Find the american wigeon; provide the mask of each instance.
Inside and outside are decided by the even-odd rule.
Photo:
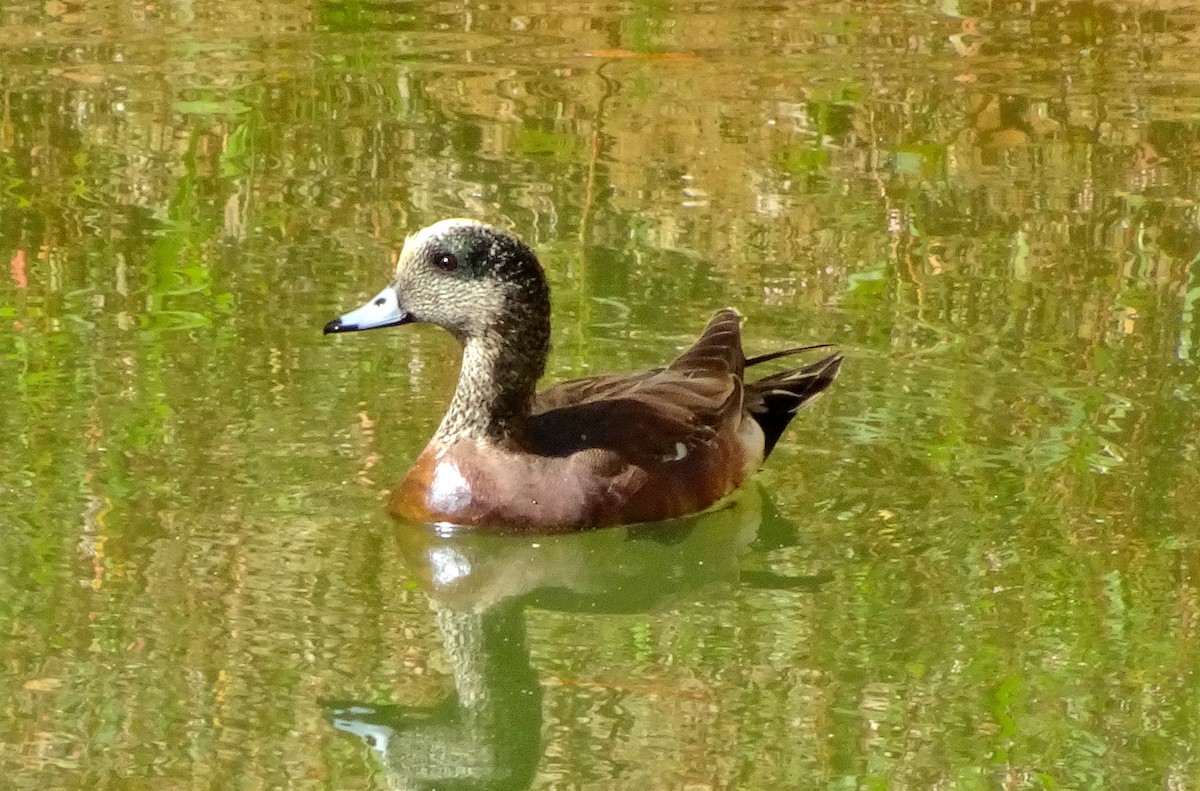
[[[761,465],[796,412],[834,381],[843,356],[834,353],[806,366],[745,381],[745,368],[816,347],[799,347],[746,359],[740,341],[740,315],[733,309],[718,310],[696,342],[667,366],[628,374],[594,376],[559,383],[537,392],[550,346],[550,289],[535,254],[515,236],[472,220],[452,219],[431,225],[407,239],[400,254],[393,283],[361,307],[327,323],[325,333],[350,332],[421,321],[445,327],[464,346],[460,376],[448,410],[432,439],[391,495],[390,510],[396,516],[417,521],[516,530],[555,532],[666,519],[703,510],[730,493]]]

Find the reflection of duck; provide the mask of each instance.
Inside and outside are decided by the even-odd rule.
[[[998,150],[1022,147],[1059,128],[1058,123],[1039,114],[1039,107],[1024,96],[1007,94],[973,94],[970,98],[970,111],[968,122],[976,134],[976,144],[984,150]]]
[[[326,711],[333,727],[358,736],[379,755],[392,789],[482,789],[495,790],[527,788],[540,758],[541,688],[531,666],[526,644],[523,607],[511,600],[482,614],[444,609],[436,611],[436,619],[453,672],[456,693],[435,706],[374,705],[356,702],[327,702]]]
[[[717,313],[696,342],[666,367],[619,376],[598,376],[561,383],[534,394],[549,350],[549,289],[541,266],[528,246],[511,235],[471,220],[447,220],[426,228],[405,241],[394,282],[365,305],[326,324],[325,333],[364,330],[422,320],[447,328],[464,346],[461,375],[448,411],[433,439],[392,495],[392,513],[412,520],[549,532],[664,519],[701,511],[731,492],[760,465],[798,409],[831,384],[842,360],[836,353],[810,365],[745,382],[745,367],[806,350],[798,347],[746,360],[741,347],[739,317],[731,308]]]
[[[429,595],[452,670],[456,695],[433,707],[373,706],[352,701],[327,704],[328,717],[336,728],[357,735],[378,753],[393,789],[513,789],[529,787],[540,757],[541,687],[529,659],[524,622],[525,607],[595,613],[650,611],[691,598],[710,600],[723,589],[730,592],[738,581],[740,560],[755,540],[777,546],[788,528],[776,518],[764,521],[762,492],[752,486],[721,507],[701,515],[648,528],[629,527],[534,538],[490,535],[462,531],[447,536],[398,524],[395,532],[402,555]],[[766,587],[786,589],[813,587],[819,580],[759,573]]]

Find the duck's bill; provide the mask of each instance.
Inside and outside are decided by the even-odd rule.
[[[363,305],[358,308],[328,322],[324,328],[324,334],[359,331],[404,324],[413,321],[412,315],[400,307],[395,290],[390,285]]]

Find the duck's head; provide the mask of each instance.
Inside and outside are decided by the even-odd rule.
[[[362,306],[326,323],[324,333],[352,332],[422,321],[442,326],[463,341],[513,333],[548,334],[549,310],[549,289],[541,266],[530,248],[514,236],[496,228],[468,219],[448,219],[429,226],[407,238],[399,256],[394,281]]]

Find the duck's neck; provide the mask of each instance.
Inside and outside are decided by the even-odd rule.
[[[464,439],[495,443],[519,442],[529,417],[536,385],[544,370],[549,344],[549,322],[546,316],[534,326],[525,323],[519,337],[492,329],[480,335],[463,339],[463,354],[460,375],[455,392],[446,414],[434,437],[434,441],[445,445]]]

